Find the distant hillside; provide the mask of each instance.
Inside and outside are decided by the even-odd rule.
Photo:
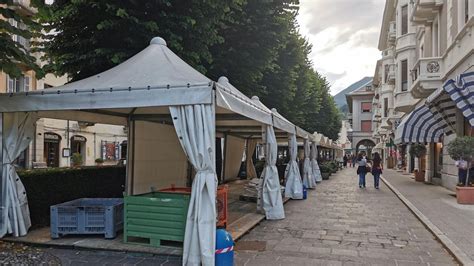
[[[345,95],[359,88],[365,84],[372,80],[372,77],[365,77],[360,80],[352,84],[348,87],[337,94],[334,97],[335,102],[339,109],[340,109],[344,112],[343,113],[347,112],[347,106],[346,99]]]

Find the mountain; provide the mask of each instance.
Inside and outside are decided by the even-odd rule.
[[[334,98],[336,105],[344,112],[345,109],[347,109],[347,104],[345,95],[357,89],[366,84],[372,80],[372,77],[365,77],[360,80],[352,84],[345,89],[335,95]]]

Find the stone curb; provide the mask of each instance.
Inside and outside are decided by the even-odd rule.
[[[383,177],[381,176],[382,180],[387,186],[410,210],[425,226],[441,243],[454,257],[461,265],[470,266],[474,266],[474,261],[470,259],[468,255],[465,253],[458,247],[435,225],[414,205],[400,192]]]

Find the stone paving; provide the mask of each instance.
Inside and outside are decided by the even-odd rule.
[[[359,189],[354,168],[349,168],[332,175],[328,181],[323,181],[314,191],[310,191],[306,201],[291,201],[285,205],[287,219],[279,221],[264,221],[245,236],[236,245],[236,265],[455,265],[456,263],[452,257],[424,226],[415,217],[389,189],[382,184],[380,190],[373,189],[372,175],[367,175],[367,189]]]
[[[421,182],[416,182],[408,175],[404,175],[398,172],[391,170],[384,171],[384,178],[393,186],[414,205],[457,246],[474,261],[474,229],[474,205],[465,205],[457,204],[454,191],[451,191],[441,186],[427,185]]]

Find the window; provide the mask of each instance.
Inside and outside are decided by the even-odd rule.
[[[405,5],[401,7],[401,34],[403,35],[408,33],[408,5]]]
[[[474,136],[474,127],[471,126],[469,122],[465,117],[464,120],[464,136]]]
[[[465,0],[464,3],[465,1],[464,6],[464,21],[466,24],[469,19],[469,0]]]
[[[388,117],[388,98],[384,98],[384,104],[383,109],[384,107],[383,111],[384,109],[384,117]]]
[[[30,40],[23,37],[19,35],[14,34],[13,33],[12,38],[14,41],[19,43],[25,50],[29,50],[30,48]],[[14,27],[19,29],[26,30],[27,28],[28,27],[24,24],[13,19],[9,19],[8,22]]]
[[[7,74],[7,91],[8,93],[19,92],[28,92],[30,89],[30,77],[28,76],[22,76],[18,78],[10,78]]]
[[[362,102],[361,105],[361,109],[363,113],[370,113],[371,111],[372,103],[370,102]]]
[[[387,64],[385,65],[384,66],[384,83],[387,83],[389,71],[389,65]]]
[[[408,87],[408,69],[407,60],[403,60],[402,62],[401,60],[401,91],[407,91]]]
[[[370,120],[362,120],[361,123],[361,131],[364,132],[371,132],[372,130],[372,121]]]

